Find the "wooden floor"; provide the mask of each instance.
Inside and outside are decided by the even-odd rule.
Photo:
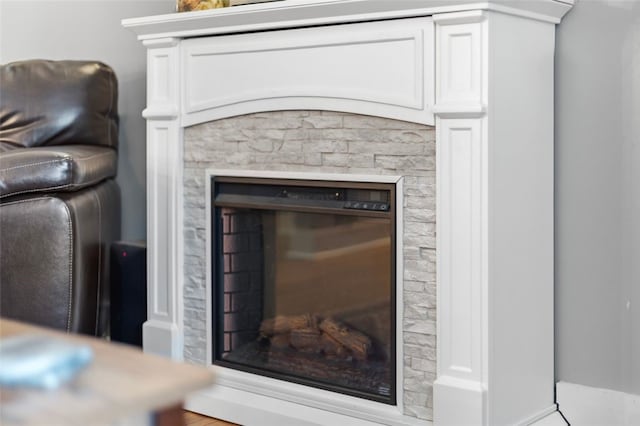
[[[184,413],[184,420],[185,426],[235,426],[235,424],[209,417],[185,410]]]

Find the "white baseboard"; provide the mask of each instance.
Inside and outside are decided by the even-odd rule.
[[[471,425],[480,424],[486,415],[485,408],[486,392],[483,388],[481,382],[460,379],[448,376],[442,375],[435,382],[433,386],[434,410],[434,424],[446,426]]]
[[[182,333],[176,324],[168,321],[164,321],[149,319],[143,325],[143,346],[144,352],[166,357],[179,361],[183,360],[183,352]]]
[[[567,426],[567,422],[565,421],[560,413],[555,411],[529,425],[534,426]]]
[[[315,407],[311,405],[314,401],[309,400],[305,401],[304,394],[296,401],[287,400],[276,395],[270,396],[220,384],[216,384],[207,389],[199,391],[189,395],[185,402],[185,409],[205,415],[247,426],[383,426],[433,426],[432,422],[402,415],[394,406],[381,407],[376,409],[371,401],[361,400],[360,404],[369,405],[371,409],[366,413],[362,413],[362,407],[331,407],[316,401]],[[343,401],[355,398],[332,393],[335,399]],[[288,384],[293,388],[304,389],[302,385]]]
[[[570,424],[585,426],[635,426],[640,425],[640,395],[626,393],[563,382],[558,382],[556,386],[556,396],[559,409]]]
[[[555,403],[553,405],[526,419],[518,423],[517,422],[518,426],[566,426],[566,422],[563,420],[561,415],[557,411],[557,407]]]

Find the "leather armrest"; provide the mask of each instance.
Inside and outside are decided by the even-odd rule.
[[[101,146],[69,145],[67,146],[45,147],[14,149],[0,154],[0,199],[20,194],[39,192],[72,192],[95,184],[101,181],[116,175],[117,167],[117,155],[115,149]]]

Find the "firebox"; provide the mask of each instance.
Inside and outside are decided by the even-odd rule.
[[[213,364],[390,404],[396,404],[395,263],[396,196],[394,184],[376,183],[225,177],[212,177],[212,198]]]

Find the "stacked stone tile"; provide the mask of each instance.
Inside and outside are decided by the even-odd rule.
[[[435,132],[433,127],[401,121],[353,114],[322,111],[285,111],[252,114],[215,121],[187,128],[184,140],[184,195],[185,285],[184,289],[185,359],[195,363],[205,363],[206,334],[205,301],[206,252],[205,169],[269,170],[404,176],[404,229],[403,233],[404,255],[404,311],[402,318],[404,337],[404,414],[424,419],[432,419],[432,386],[436,371],[435,176]]]

